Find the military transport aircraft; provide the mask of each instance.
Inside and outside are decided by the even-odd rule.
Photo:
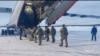
[[[8,24],[9,27],[19,27],[20,25],[24,25],[26,29],[27,28],[33,28],[39,24],[42,20],[46,19],[46,24],[49,25],[54,24],[60,17],[64,15],[64,16],[68,16],[73,17],[78,16],[82,18],[86,17],[97,18],[97,19],[100,18],[100,16],[90,15],[83,15],[70,13],[66,13],[77,1],[78,0],[67,1],[69,0],[64,1],[66,0],[62,1],[64,0],[59,0],[55,1],[57,0],[51,1],[46,0],[36,1],[26,0],[24,1],[18,1],[14,10],[12,14],[10,22]]]
[[[18,1],[11,17],[11,19],[7,26],[9,27],[7,28],[13,27],[18,28],[16,27],[24,26],[25,30],[25,31],[27,34],[25,35],[29,35],[27,36],[32,35],[28,33],[35,31],[34,30],[34,26],[35,28],[42,20],[46,19],[47,26],[48,25],[50,25],[55,23],[57,19],[58,19],[66,12],[73,6],[71,5],[75,5],[73,4],[78,0],[68,1],[56,0],[58,1],[54,0],[50,1],[46,0],[37,1],[33,0],[35,1],[31,0],[27,0],[23,1]]]
[[[33,27],[38,25],[43,19],[48,19],[46,20],[48,25],[50,25],[56,22],[57,18],[58,20],[60,16],[61,17],[68,9],[69,11],[69,9],[76,1],[77,0],[73,1],[57,1],[59,0],[55,1],[56,0],[52,1],[49,1],[44,0],[40,1],[18,1],[18,2],[12,15],[10,23],[7,25],[11,26],[16,25],[14,26],[19,26],[23,24],[26,28],[33,28]]]
[[[100,18],[100,16],[96,16],[92,15],[93,16],[82,15],[67,13],[66,12],[78,1],[76,0],[69,1],[67,0],[56,0],[58,1],[54,0],[50,1],[46,0],[37,1],[33,0],[26,0],[22,1],[17,1],[16,7],[15,8],[12,14],[10,22],[6,25],[9,27],[13,27],[17,28],[21,26],[25,26],[23,27],[25,28],[27,32],[32,32],[35,26],[36,27],[42,20],[46,19],[46,23],[48,26],[52,24],[55,24],[58,19],[62,16],[64,15],[67,16],[68,15],[72,17],[74,16],[78,16],[77,15],[81,17],[89,17]],[[83,25],[86,26],[92,26],[90,25]],[[58,26],[60,26],[59,24]]]

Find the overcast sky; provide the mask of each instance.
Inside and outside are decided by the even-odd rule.
[[[100,1],[79,1],[77,2],[76,3],[73,7],[72,5],[72,8],[67,12],[72,13],[81,14],[92,15],[96,15],[100,16]],[[57,24],[69,24],[67,25],[72,24],[97,24],[95,23],[100,24],[100,19],[96,19],[86,18],[72,17],[66,16],[64,16],[60,18],[56,23]],[[0,25],[6,25],[9,21],[11,14],[9,13],[0,13]],[[0,1],[0,7],[7,7],[14,8],[16,3],[16,1]],[[41,25],[45,25],[45,22],[42,22]]]
[[[0,13],[0,25],[5,25],[9,22],[11,15],[11,13]],[[14,9],[16,2],[17,1],[0,1],[0,7],[4,7],[7,8],[5,7],[10,8]]]

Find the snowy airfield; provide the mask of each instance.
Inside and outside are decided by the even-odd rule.
[[[0,56],[100,56],[100,32],[98,32],[97,37],[97,41],[91,41],[91,35],[89,31],[69,31],[68,41],[69,43],[69,47],[64,47],[66,46],[61,47],[59,46],[60,42],[60,37],[59,32],[56,36],[56,41],[55,43],[51,43],[51,39],[50,38],[50,42],[46,42],[44,39],[41,46],[37,46],[39,45],[36,43],[33,42],[35,41],[29,41],[28,38],[24,38],[23,36],[23,40],[19,40],[19,36],[0,36]]]

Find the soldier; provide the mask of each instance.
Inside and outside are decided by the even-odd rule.
[[[52,26],[51,31],[50,31],[52,39],[52,43],[56,42],[55,41],[56,29],[55,30],[54,26]]]
[[[45,28],[45,36],[47,39],[48,42],[49,40],[49,33],[50,31],[48,27],[46,25]]]
[[[37,39],[38,31],[38,27],[36,25],[35,29],[34,36],[35,43],[37,43]]]
[[[38,31],[38,36],[39,44],[40,46],[42,42],[43,32],[42,28],[39,26]]]
[[[91,40],[95,39],[96,42],[96,39],[97,29],[94,25],[91,31],[92,37],[93,38]]]
[[[36,27],[34,27],[32,32],[32,36],[33,40],[35,39],[35,35]]]
[[[61,30],[60,29],[61,38],[61,42],[60,46],[63,46],[63,40],[65,40],[65,47],[68,47],[67,36],[68,36],[68,32],[66,27],[63,23]]]

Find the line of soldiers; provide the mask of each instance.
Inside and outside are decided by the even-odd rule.
[[[52,43],[55,43],[55,35],[56,35],[56,29],[54,28],[54,26],[51,27],[51,29],[49,30],[48,26],[45,26],[45,31],[43,31],[43,29],[41,28],[41,26],[39,26],[34,28],[34,31],[33,31],[33,39],[35,40],[35,43],[37,43],[37,39],[40,46],[42,44],[42,41],[43,39],[46,39],[47,42],[49,41],[49,35],[51,35],[52,38]],[[61,42],[59,46],[63,46],[63,42],[65,40],[65,47],[68,47],[68,40],[67,40],[67,37],[68,37],[68,30],[67,30],[67,27],[63,23],[62,28],[60,29],[60,36],[61,36],[61,38],[60,40]],[[96,41],[97,28],[94,25],[93,28],[91,29],[92,39],[91,40],[95,40]],[[21,36],[22,36],[22,34],[20,34],[20,40],[22,40]],[[21,29],[20,31],[22,31]],[[29,33],[31,35],[31,33]],[[45,37],[44,37],[45,34]],[[22,33],[22,32],[21,32]]]
[[[36,26],[34,33],[34,37],[35,43],[37,43],[37,39],[40,46],[42,43],[42,39],[46,39],[47,43],[50,39],[49,38],[49,33],[51,35],[52,39],[52,43],[55,43],[55,40],[56,30],[53,25],[51,28],[51,30],[49,30],[48,26],[45,26],[45,31],[42,31],[44,30],[40,27],[42,26],[38,26],[37,28]],[[61,38],[61,42],[59,46],[63,46],[63,40],[65,40],[65,47],[68,47],[68,43],[67,39],[68,33],[66,26],[63,24],[61,29],[60,32]],[[45,38],[44,36],[45,34]]]
[[[95,25],[94,25],[92,29],[91,28],[91,32],[92,36],[91,41],[96,40],[94,41],[98,40],[96,38],[97,33],[97,29]]]

